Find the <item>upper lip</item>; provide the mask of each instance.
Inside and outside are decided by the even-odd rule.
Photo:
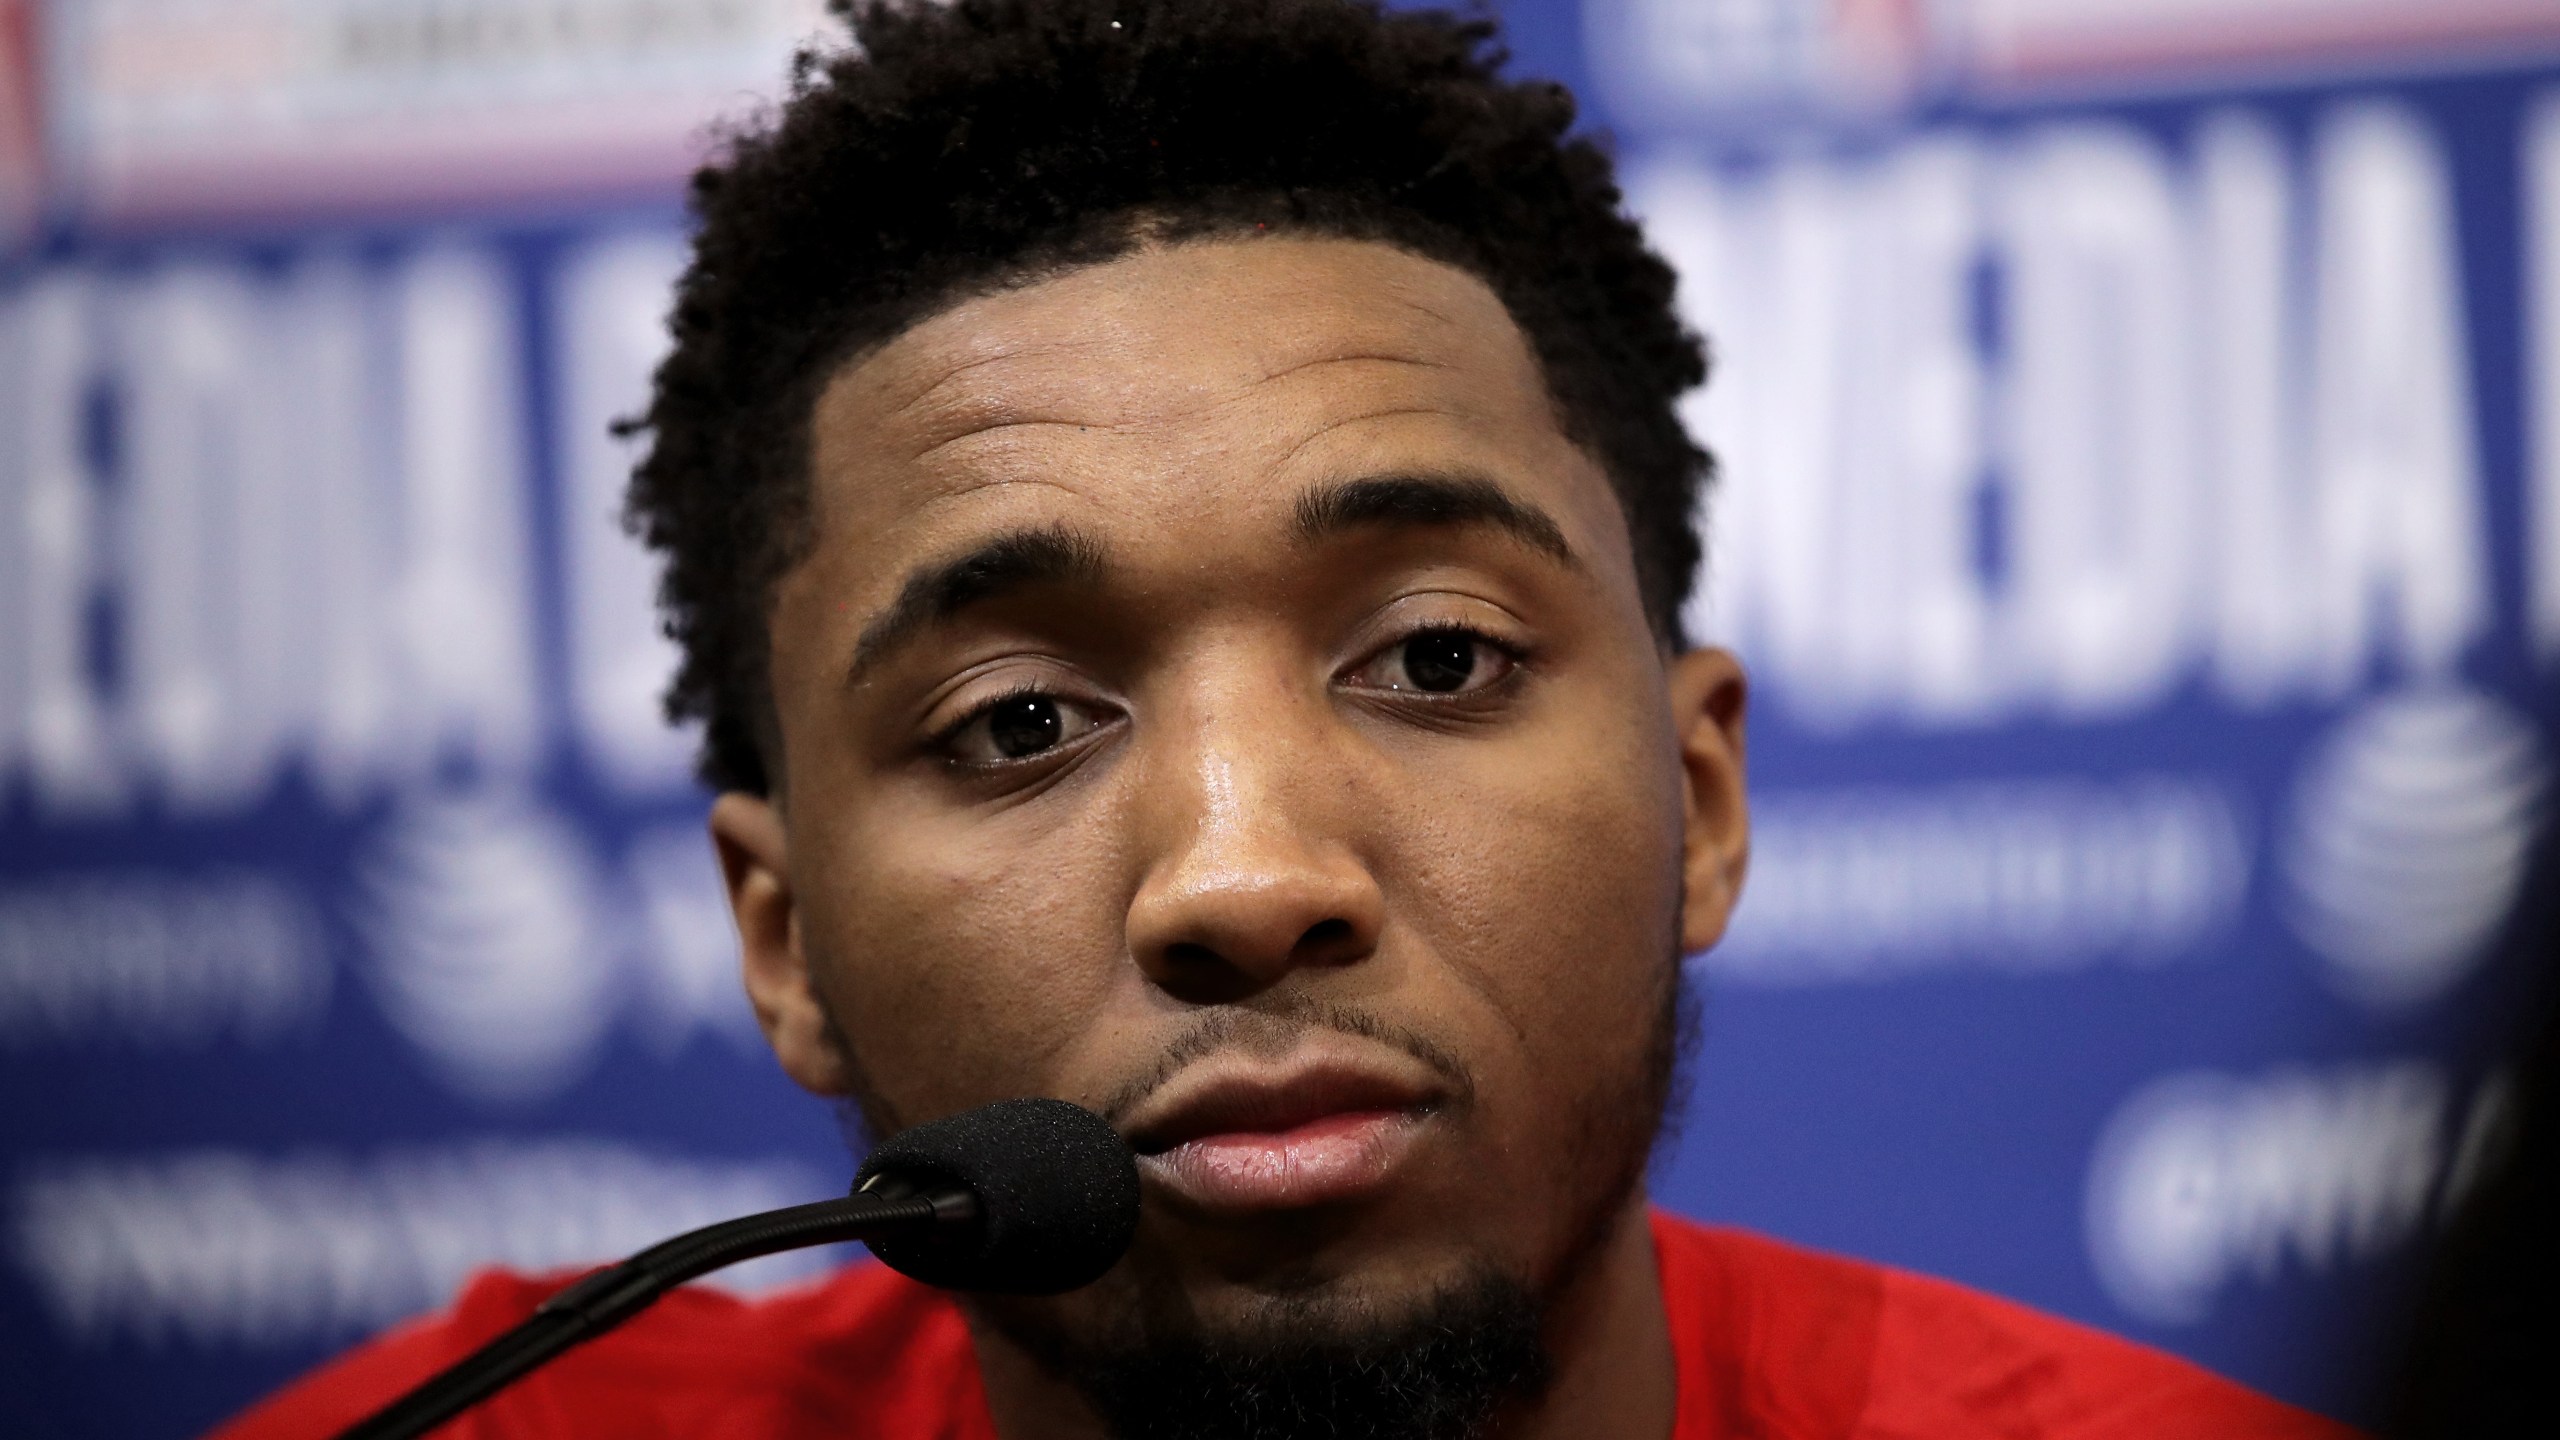
[[[1268,1133],[1288,1130],[1331,1115],[1364,1111],[1410,1111],[1427,1107],[1440,1097],[1440,1086],[1414,1073],[1412,1061],[1398,1064],[1380,1057],[1301,1052],[1272,1063],[1233,1055],[1205,1058],[1155,1090],[1132,1112],[1125,1133],[1130,1146],[1141,1155],[1158,1154],[1207,1135],[1241,1132]]]

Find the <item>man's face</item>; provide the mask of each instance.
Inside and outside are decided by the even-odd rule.
[[[1040,1312],[1062,1327],[1142,1308],[1243,1329],[1308,1300],[1386,1314],[1489,1268],[1537,1290],[1628,1204],[1655,1121],[1677,955],[1719,931],[1742,863],[1738,677],[1714,651],[1665,662],[1643,618],[1623,516],[1600,470],[1564,435],[1525,341],[1494,294],[1465,272],[1372,243],[1266,238],[1160,247],[957,305],[847,366],[813,412],[811,550],[778,589],[771,655],[783,798],[724,797],[714,821],[745,936],[750,989],[786,1069],[813,1090],[856,1095],[875,1124],[895,1128],[1014,1095],[1060,1096],[1104,1113],[1141,1151],[1146,1210],[1136,1249],[1113,1276]]]

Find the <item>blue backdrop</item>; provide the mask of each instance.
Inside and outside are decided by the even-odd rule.
[[[2235,1],[2200,19],[2122,0],[1592,0],[1506,6],[1521,70],[1575,85],[1720,359],[1692,421],[1725,462],[1696,629],[1738,647],[1754,672],[1755,871],[1732,939],[1694,962],[1708,1003],[1690,1103],[1655,1184],[1672,1207],[1954,1277],[2169,1348],[2302,1404],[2364,1416],[2413,1257],[2495,1145],[2506,1015],[2531,977],[2499,947],[2551,778],[2560,553],[2560,19],[2496,0]],[[0,1412],[26,1435],[190,1434],[334,1349],[437,1302],[471,1267],[604,1258],[695,1222],[834,1191],[850,1168],[831,1113],[782,1081],[746,1016],[683,738],[660,730],[648,567],[611,521],[627,456],[604,427],[640,397],[682,237],[675,181],[706,120],[771,95],[812,4],[329,0],[177,7],[101,2],[0,12],[0,497]]]

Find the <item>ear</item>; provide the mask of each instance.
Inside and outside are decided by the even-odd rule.
[[[1668,671],[1668,696],[1683,769],[1685,895],[1682,922],[1683,953],[1696,954],[1720,940],[1742,888],[1749,856],[1749,823],[1744,784],[1744,721],[1748,685],[1738,662],[1728,651],[1702,647],[1675,658]]]
[[[787,1075],[803,1087],[822,1096],[850,1094],[851,1064],[842,1039],[818,993],[806,957],[789,869],[787,831],[780,809],[768,798],[730,791],[716,798],[708,821],[741,942],[743,981],[759,1025]]]

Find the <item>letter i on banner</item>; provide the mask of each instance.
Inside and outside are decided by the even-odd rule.
[[[2324,119],[2315,144],[2319,270],[2313,324],[2311,449],[2322,499],[2318,526],[2323,557],[2313,581],[2322,606],[2321,668],[2332,689],[2349,690],[2377,651],[2396,657],[2404,674],[2430,680],[2448,676],[2488,622],[2487,563],[2470,408],[2451,189],[2439,138],[2420,115],[2403,105],[2350,105]]]

